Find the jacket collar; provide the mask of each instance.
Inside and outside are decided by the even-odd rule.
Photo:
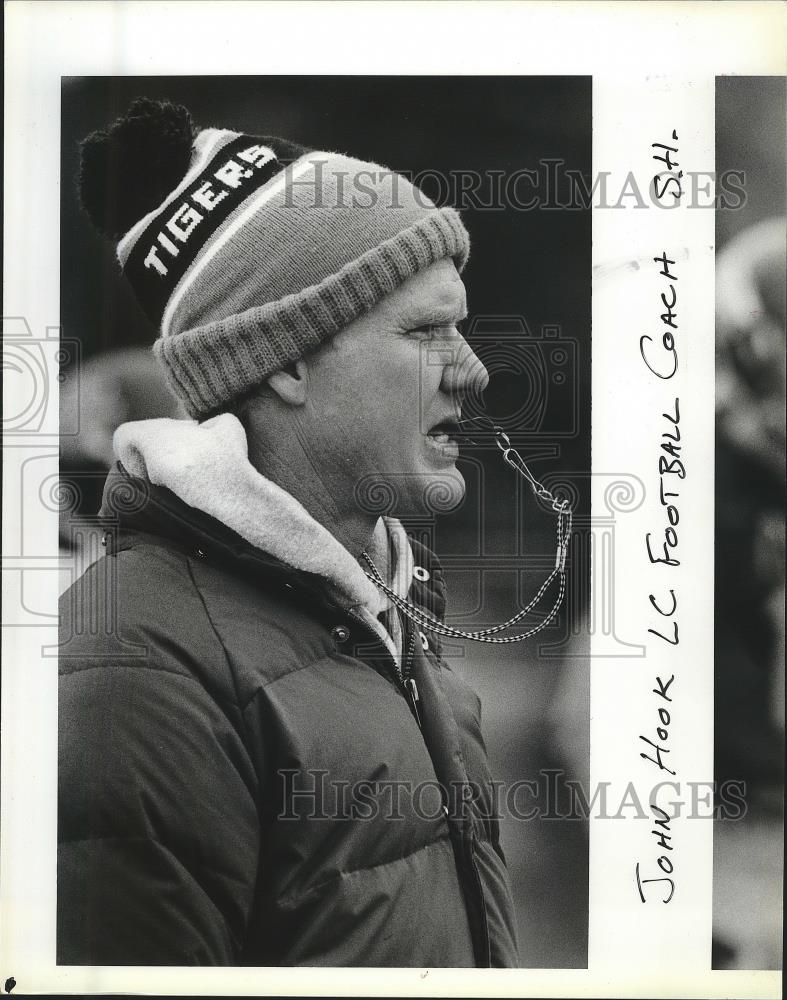
[[[115,452],[130,474],[169,489],[186,504],[203,511],[241,536],[246,542],[292,568],[324,579],[343,604],[365,607],[375,617],[388,605],[351,553],[290,494],[258,472],[249,461],[245,430],[236,417],[226,412],[202,423],[164,418],[121,424],[114,436]]]
[[[227,413],[200,424],[193,421],[158,419],[123,424],[116,432],[114,442],[120,461],[107,479],[102,516],[106,525],[114,524],[127,534],[120,547],[129,544],[129,531],[176,542],[187,549],[199,550],[251,572],[281,575],[304,583],[327,596],[334,607],[357,607],[373,618],[388,606],[388,599],[371,582],[352,555],[289,494],[255,470],[249,461],[245,433],[238,419]],[[429,550],[408,538],[398,521],[387,517],[378,523],[370,553],[382,570],[392,544],[391,583],[396,593],[411,597],[442,616],[444,605],[441,575]],[[427,569],[428,582],[413,579],[414,562]]]
[[[308,595],[315,605],[333,613],[341,608],[329,593],[324,579],[313,574],[295,569],[252,545],[231,529],[203,511],[185,504],[172,491],[130,475],[119,460],[110,471],[105,484],[100,519],[106,531],[107,553],[133,548],[142,541],[170,548],[174,546],[187,553],[198,554],[230,571],[262,585],[291,585],[293,591]],[[427,571],[427,580],[414,579],[409,595],[411,600],[442,620],[445,610],[445,587],[439,562],[429,549],[415,538],[409,537],[414,563]]]

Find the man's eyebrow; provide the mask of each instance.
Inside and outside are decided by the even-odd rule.
[[[461,322],[467,318],[469,311],[465,308],[441,308],[437,307],[433,309],[426,309],[411,314],[413,321],[416,326],[445,325],[455,324]]]

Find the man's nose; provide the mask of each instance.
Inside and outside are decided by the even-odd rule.
[[[488,387],[489,375],[487,369],[460,333],[448,340],[444,346],[446,363],[443,370],[442,388],[448,393],[462,399],[469,395],[479,395]]]

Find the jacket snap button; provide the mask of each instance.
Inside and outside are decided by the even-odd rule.
[[[419,566],[415,566],[413,570],[413,574],[416,579],[422,582],[428,581],[430,579],[430,575],[428,571],[424,568]]]
[[[420,636],[422,647],[424,651],[429,651],[429,645],[428,640],[423,630],[419,634]]]
[[[339,644],[346,642],[349,638],[350,634],[349,629],[342,625],[338,625],[331,628],[331,637]]]
[[[201,559],[205,559],[205,554],[203,550],[197,548],[196,552],[196,556]]]

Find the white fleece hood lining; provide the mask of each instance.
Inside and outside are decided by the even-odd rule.
[[[319,576],[327,581],[333,597],[345,608],[357,611],[375,630],[398,659],[398,650],[377,616],[389,607],[390,600],[371,582],[353,555],[290,494],[262,475],[250,464],[245,430],[236,416],[226,413],[202,422],[164,418],[125,423],[116,430],[113,441],[116,455],[131,476],[148,480],[151,484],[167,488],[188,505],[212,516],[257,548],[293,568]],[[380,568],[397,594],[406,597],[413,579],[413,557],[405,531],[396,518],[381,518],[376,526],[369,555],[377,562],[387,562],[389,538],[395,559],[391,574]]]

